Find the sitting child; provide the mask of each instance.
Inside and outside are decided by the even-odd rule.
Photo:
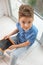
[[[38,32],[37,28],[33,25],[34,16],[34,12],[31,6],[27,5],[21,5],[19,9],[19,17],[18,21],[16,25],[17,25],[17,28],[12,32],[10,32],[12,33],[4,37],[4,39],[10,38],[11,41],[12,39],[12,43],[15,45],[11,45],[9,48],[9,49],[14,51],[12,52],[11,56],[11,60],[10,65],[15,65],[15,62],[17,58],[29,48],[34,42],[36,38]],[[10,37],[11,35],[15,34],[18,33],[17,36],[11,39]],[[14,48],[15,50],[13,50]],[[15,49],[15,48],[16,48],[17,49]]]

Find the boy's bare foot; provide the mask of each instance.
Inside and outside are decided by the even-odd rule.
[[[6,49],[4,52],[4,54],[6,54],[7,56],[11,56],[10,55],[12,51],[10,49]]]

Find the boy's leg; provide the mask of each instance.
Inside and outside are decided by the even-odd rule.
[[[19,48],[15,50],[13,50],[10,56],[11,56],[10,59],[10,65],[15,65],[18,57],[19,57],[24,53],[26,52],[27,48],[25,47],[21,48]]]
[[[15,65],[16,63],[17,57],[16,56],[11,54],[10,60],[10,64],[8,65]]]

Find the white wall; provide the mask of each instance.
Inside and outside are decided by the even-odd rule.
[[[6,4],[7,4],[6,0],[0,0],[0,17],[2,17],[4,15],[8,15],[7,7]]]

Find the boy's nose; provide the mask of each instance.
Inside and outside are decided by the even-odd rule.
[[[27,24],[24,25],[27,26]]]

